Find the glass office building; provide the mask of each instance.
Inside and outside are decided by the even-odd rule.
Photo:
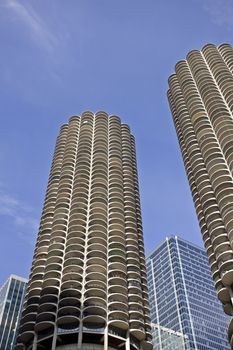
[[[221,304],[217,298],[205,251],[197,246],[180,238],[173,236],[167,239],[157,248],[151,253],[147,259],[149,298],[152,322],[158,327],[153,327],[154,345],[154,349],[159,350],[166,350],[171,349],[169,339],[179,342],[179,350],[195,349],[196,350],[229,350],[229,346],[227,338],[226,330],[229,319],[224,313]]]
[[[23,278],[13,275],[11,275],[8,279],[3,285],[0,290],[0,350],[13,350],[15,344],[17,333],[19,320],[23,303],[24,296],[27,280]]]
[[[162,349],[165,350],[177,350],[186,349],[186,350],[190,349],[189,347],[188,340],[188,336],[180,332],[176,332],[171,329],[159,326],[158,324],[153,324],[152,322],[152,331],[154,347],[154,350],[158,350],[159,348],[159,344],[162,343]]]

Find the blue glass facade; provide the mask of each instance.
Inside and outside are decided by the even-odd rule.
[[[26,285],[26,280],[22,278],[17,276],[11,275],[1,288],[0,291],[0,350],[13,350],[15,344],[17,333],[17,329],[19,324],[19,320],[23,303]]]
[[[217,298],[208,263],[207,257],[204,249],[200,248],[195,245],[177,237],[172,236],[159,246],[147,259],[148,286],[149,288],[149,300],[151,311],[151,318],[153,323],[158,325],[158,329],[156,339],[156,350],[167,350],[160,329],[167,328],[179,333],[183,334],[188,337],[188,342],[182,341],[181,350],[191,349],[200,350],[230,350],[227,338],[227,325],[229,318],[224,313],[221,305]]]

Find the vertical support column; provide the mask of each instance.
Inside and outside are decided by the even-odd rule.
[[[128,329],[126,339],[125,350],[130,350],[130,333]]]
[[[52,344],[51,350],[55,350],[56,348],[57,333],[57,326],[54,327],[54,332]]]
[[[104,335],[104,350],[108,350],[108,327],[107,323],[105,328]]]
[[[81,350],[82,348],[82,339],[83,327],[83,323],[81,318],[80,323],[79,330],[78,341],[77,350]],[[81,311],[82,313],[82,310]]]
[[[32,350],[37,350],[37,333],[35,333],[34,337]]]

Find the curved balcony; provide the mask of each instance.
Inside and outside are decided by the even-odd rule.
[[[31,280],[28,285],[30,289],[30,290],[36,288],[40,288],[42,284],[43,280],[43,274],[40,274],[36,276],[35,275],[34,273],[33,276]]]
[[[23,317],[30,313],[36,313],[38,308],[38,304],[31,304],[27,306],[26,305],[22,312],[21,321],[23,318]]]
[[[227,303],[223,305],[224,312],[228,315],[231,316],[233,315],[233,307],[231,303],[232,302],[228,303]]]
[[[126,286],[121,285],[109,285],[108,289],[108,293],[110,297],[112,294],[116,294],[117,293],[123,295],[127,295],[127,293],[128,291]],[[124,284],[126,285],[126,283]]]
[[[42,287],[42,289],[51,287],[55,287],[59,288],[60,284],[60,278],[46,278],[48,279],[44,279]]]
[[[123,234],[119,235],[121,236],[112,234],[109,237],[109,249],[120,249],[125,253],[126,248],[125,247],[126,241],[124,236]]]
[[[34,304],[37,305],[38,305],[38,304],[40,300],[40,296],[39,295],[35,296],[31,296],[30,298],[28,295],[24,302],[24,305],[26,305],[26,307],[30,307],[29,306]]]
[[[142,285],[141,281],[137,280],[129,280],[128,282],[129,294],[133,293],[137,293],[141,291]]]
[[[228,242],[229,245],[229,241],[227,233],[225,232],[225,228],[223,227],[216,230],[214,231],[216,232],[211,232],[212,244],[213,246],[217,246],[223,243]]]
[[[147,337],[147,339],[143,341],[142,342],[142,346],[144,350],[151,350],[153,349],[152,340],[151,334],[148,334]]]
[[[58,296],[59,292],[59,286],[55,286],[51,285],[50,286],[44,287],[43,288],[41,291],[40,297],[41,295],[41,297],[47,295],[51,295]]]
[[[67,256],[67,253],[74,251],[77,252],[77,251],[82,253],[82,254],[84,253],[84,249],[83,242],[79,243],[74,243],[72,242],[76,239],[74,238],[70,239],[69,238],[69,242],[67,242],[65,252]],[[77,242],[77,237],[76,240]]]
[[[48,259],[54,257],[60,257],[62,258],[64,253],[63,249],[52,249],[54,250],[50,250],[48,253]]]
[[[104,259],[98,256],[99,257],[96,257],[92,256],[94,257],[89,257],[87,260],[86,264],[87,268],[94,265],[97,266],[104,267],[106,270],[106,264],[107,266],[106,259]],[[100,270],[99,271],[100,273]]]
[[[85,242],[85,238],[83,238],[79,236],[75,236],[71,237],[68,235],[67,236],[66,247],[68,248],[70,246],[75,245],[73,246],[78,246],[81,251],[85,250],[84,249]]]
[[[220,271],[223,284],[226,286],[231,286],[231,285],[233,282],[233,259],[231,260],[229,260],[223,263],[222,264],[220,267]]]
[[[23,315],[23,317],[21,319],[21,323],[22,325],[27,323],[31,323],[33,322],[35,323],[37,315],[37,310],[34,312],[30,312],[27,308],[25,315]]]
[[[100,225],[102,224],[99,224],[95,223],[97,224],[92,223],[92,225],[89,225],[89,233],[93,232],[97,233],[101,233],[101,236],[102,234],[105,238],[107,234],[107,230],[106,226]]]
[[[121,310],[111,310],[109,313],[108,318],[108,322],[109,326],[115,327],[121,329],[126,330],[129,328],[128,313]]]
[[[108,204],[107,199],[100,196],[95,195],[95,197],[92,197],[91,195],[90,206],[92,208],[99,206],[104,209],[106,210]]]
[[[86,298],[84,302],[84,306],[85,308],[91,306],[91,307],[95,307],[97,306],[105,310],[106,310],[106,300],[102,298],[100,298],[96,296],[90,296]]]
[[[20,328],[20,341],[24,343],[25,344],[27,343],[34,338],[35,333],[34,332],[34,324],[32,328],[32,329],[28,330],[30,329],[26,330],[28,328],[30,328],[26,326],[23,328]],[[23,347],[23,350],[26,348],[24,347]],[[24,330],[22,329],[26,329]]]
[[[128,297],[129,296],[116,293],[113,293],[109,295],[108,301],[109,309],[112,307],[115,307],[120,309],[127,310],[127,314],[128,312]]]
[[[129,308],[136,307],[142,307],[140,306],[144,307],[144,305],[143,300],[141,295],[133,294],[129,295],[128,298]]]
[[[39,305],[46,304],[48,303],[56,305],[58,300],[58,296],[53,294],[48,294],[41,296],[39,300]]]
[[[59,271],[55,270],[48,270],[50,271],[45,271],[44,277],[44,281],[51,279],[53,279],[60,280],[61,274],[62,273],[58,270]]]
[[[82,287],[82,281],[74,280],[76,279],[72,279],[70,280],[66,280],[62,282],[61,287],[61,292],[65,290],[73,290],[73,289],[77,291],[81,291]]]
[[[87,289],[84,294],[84,298],[87,299],[91,297],[96,297],[100,298],[104,300],[106,300],[106,290],[104,290],[96,288],[89,288],[91,289]]]
[[[84,320],[87,316],[90,322],[91,317],[101,316],[104,320],[106,317],[106,308],[99,304],[91,305],[91,303],[88,304],[90,305],[85,306],[83,312],[83,318]]]
[[[109,241],[112,242],[110,241],[114,240],[118,241],[123,243],[121,244],[125,244],[125,231],[123,230],[109,230]]]
[[[106,259],[107,255],[106,255],[107,253],[106,242],[104,241],[103,240],[104,244],[97,243],[91,244],[88,240],[87,254],[87,258],[91,257],[97,255],[95,256],[102,257],[104,259]],[[98,236],[97,239],[98,241]]]
[[[45,257],[41,257],[36,259],[36,260],[33,261],[33,268],[42,267],[44,267],[46,264],[46,255]]]
[[[86,267],[86,274],[93,273],[99,273],[103,275],[104,276],[106,276],[106,271],[107,273],[106,267],[101,265],[96,264],[92,264]]]
[[[126,243],[126,247],[128,254],[136,254],[137,257],[139,253],[139,248],[137,243],[136,245],[134,240],[131,242],[129,238]]]
[[[61,270],[63,260],[61,256],[52,256],[47,259],[46,272],[48,268],[49,270],[49,266],[50,267],[54,265],[59,266],[59,270]]]
[[[106,287],[106,282],[107,280],[106,275],[100,272],[89,272],[87,273],[86,274],[86,280],[87,282],[92,281],[100,281],[100,283],[104,284]]]
[[[106,249],[104,250],[106,253],[107,249],[107,240],[101,234],[99,235],[93,232],[91,233],[93,234],[88,234],[88,250],[90,246],[90,250],[91,250],[96,246],[100,247],[101,245],[101,249],[99,250]]]
[[[75,299],[80,300],[81,296],[81,293],[79,289],[69,288],[67,289],[65,289],[61,291],[60,296],[60,303],[63,299],[70,298],[77,298]]]
[[[79,326],[80,320],[78,316],[67,314],[65,314],[58,317],[57,318],[57,324],[60,329],[66,329],[68,330],[73,329],[77,330],[77,329]]]
[[[61,272],[62,266],[62,264],[56,263],[49,263],[45,268],[44,273],[45,271],[45,276],[48,276],[45,278],[49,278],[49,276],[51,276],[58,277],[58,276]],[[55,275],[52,275],[53,274]],[[57,273],[57,276],[56,275]]]
[[[122,279],[118,281],[121,283],[123,279],[124,283],[127,279],[127,273],[113,270],[111,271],[109,271],[109,276],[108,274],[109,279],[115,278],[119,278]]]
[[[86,226],[86,219],[87,221],[86,215],[77,214],[73,214],[71,218],[70,216],[69,227],[76,226],[81,226],[83,228],[87,227]],[[88,199],[88,194],[86,195],[87,197]]]
[[[136,303],[131,303],[129,306],[129,313],[131,318],[131,320],[134,315],[137,318],[142,318],[144,315],[144,309],[143,304],[140,305],[136,305]]]
[[[38,315],[43,313],[50,312],[56,314],[57,308],[57,304],[49,302],[45,303],[40,303],[39,307],[38,308]]]
[[[83,260],[80,258],[70,258],[66,260],[65,259],[63,270],[63,276],[66,274],[70,273],[74,273],[79,275],[79,277],[78,279],[82,278],[83,272]]]
[[[129,275],[130,273],[133,277],[133,274],[137,275],[134,277],[137,278],[139,273],[140,277],[141,275],[141,268],[140,263],[138,258],[137,264],[134,260],[130,259],[127,259],[127,270]]]
[[[70,211],[70,220],[74,220],[81,221],[81,223],[86,222],[87,218],[87,210],[81,207],[79,207],[79,203],[75,201],[75,200],[72,196],[72,201]],[[82,183],[78,183],[77,187],[82,188],[82,190],[85,185],[87,188],[87,193],[89,189],[88,182],[87,183],[87,184]],[[75,188],[75,185],[74,186]]]
[[[224,261],[224,255],[230,255],[228,256],[232,255],[233,257],[233,252],[229,241],[226,241],[214,246],[217,260],[219,259],[223,259]]]
[[[89,227],[95,229],[95,227],[97,227],[101,229],[99,230],[106,232],[107,226],[107,219],[105,215],[99,214],[92,214],[92,218],[89,218]],[[94,198],[93,196],[92,198]]]
[[[85,242],[86,234],[86,230],[83,229],[82,231],[78,230],[75,230],[73,226],[72,231],[71,230],[70,232],[68,228],[67,238],[67,242],[71,240],[71,239],[74,240],[80,241],[80,244],[82,244],[82,242]]]
[[[71,225],[69,223],[67,234],[68,232],[69,238],[78,236],[83,237],[85,240],[86,225],[75,224]],[[73,236],[72,237],[72,233],[75,233],[75,235]],[[84,234],[84,237],[83,236]]]
[[[116,271],[126,274],[127,272],[127,268],[125,263],[117,262],[112,262],[114,261],[110,262],[109,260],[108,269],[109,273],[115,271],[116,273]]]
[[[31,286],[29,290],[27,295],[26,293],[27,300],[28,299],[29,301],[29,298],[36,297],[40,295],[41,291],[41,287],[35,288],[31,288]]]
[[[55,241],[53,242],[62,242],[62,244],[65,240],[66,232],[62,230],[53,230],[51,233],[50,240],[51,242]]]
[[[127,289],[127,281],[124,275],[125,274],[120,273],[119,272],[117,276],[117,273],[113,274],[112,273],[110,274],[114,277],[110,277],[108,283],[109,287],[119,286],[125,288],[123,289]]]
[[[53,250],[62,250],[63,252],[65,245],[65,238],[63,237],[58,237],[51,239],[51,241],[49,247],[49,252]]]
[[[140,341],[145,340],[146,336],[145,332],[145,328],[143,326],[141,321],[136,321],[132,320],[134,321],[130,321],[130,334],[132,334],[136,339]]]
[[[75,269],[71,270],[70,268],[70,271],[63,272],[62,281],[63,286],[65,282],[69,282],[72,283],[72,281],[78,282],[78,283],[82,284],[83,278],[82,274],[79,272],[81,271],[77,272],[76,273]]]
[[[54,328],[55,324],[55,315],[51,313],[45,313],[43,314],[42,314],[37,318],[38,320],[35,326],[35,330],[36,332],[40,332],[49,329]]]
[[[83,267],[84,263],[83,259],[76,257],[71,257],[73,258],[65,259],[64,264],[64,270],[69,267],[69,268],[73,266],[77,266],[80,270],[80,272]]]
[[[100,328],[105,327],[106,321],[105,311],[102,309],[98,307],[92,308],[94,307],[88,307],[83,313],[83,323],[84,327],[90,328],[95,327]],[[99,313],[100,311],[100,315]]]
[[[106,283],[100,280],[98,280],[96,276],[95,276],[93,280],[90,279],[90,277],[88,281],[86,278],[85,289],[86,290],[95,289],[102,290],[106,291]]]
[[[80,308],[73,305],[65,305],[67,306],[59,307],[57,316],[57,320],[60,324],[61,318],[64,322],[64,318],[68,316],[69,321],[70,320],[70,316],[74,318],[78,321],[80,317]]]

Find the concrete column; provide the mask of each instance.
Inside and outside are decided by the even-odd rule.
[[[106,324],[104,335],[104,350],[108,350],[108,327]]]
[[[51,350],[55,350],[56,348],[57,333],[57,324],[54,329],[54,333],[53,337],[52,346]]]
[[[78,341],[77,350],[82,350],[82,342],[83,328],[83,324],[84,323],[80,322],[79,329]]]
[[[32,350],[37,350],[37,335],[35,332],[33,343]]]
[[[126,339],[126,343],[125,346],[126,344],[125,348],[126,350],[130,350],[130,334],[128,330]]]

